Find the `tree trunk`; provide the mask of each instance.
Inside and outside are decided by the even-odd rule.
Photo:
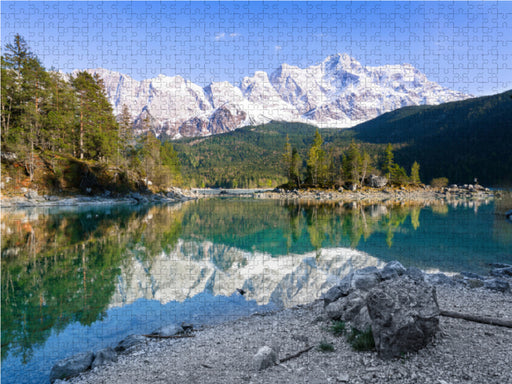
[[[440,315],[442,316],[454,318],[461,319],[469,321],[492,325],[505,327],[512,328],[512,320],[507,320],[494,318],[483,316],[468,314],[461,313],[449,311],[441,310]]]

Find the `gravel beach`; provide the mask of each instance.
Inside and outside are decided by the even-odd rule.
[[[380,360],[375,352],[355,352],[343,337],[334,336],[329,329],[331,322],[326,316],[322,299],[312,303],[266,314],[256,315],[197,330],[194,337],[177,339],[148,339],[120,356],[117,362],[98,367],[70,380],[74,384],[96,383],[337,383],[399,383],[448,384],[461,383],[512,384],[512,329],[440,316],[440,331],[432,344],[417,353],[409,354],[394,360]],[[471,289],[461,286],[438,285],[436,290],[440,309],[489,316],[496,318],[512,320],[512,295],[510,291],[503,293],[480,288]],[[253,357],[264,344],[278,349],[280,361],[310,347],[314,347],[299,356],[263,370],[256,370],[253,364]],[[321,352],[317,346],[322,342],[329,342],[335,347],[333,352]]]

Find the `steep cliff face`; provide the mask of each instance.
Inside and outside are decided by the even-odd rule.
[[[237,86],[226,82],[215,82],[203,88],[178,76],[171,77],[160,75],[152,79],[137,81],[123,74],[103,69],[90,69],[91,74],[97,73],[104,81],[108,97],[116,114],[120,113],[124,104],[128,107],[134,119],[139,119],[144,110],[152,116],[152,128],[171,137],[194,136],[203,136],[225,132],[245,126],[266,123],[272,120],[309,123],[322,127],[350,127],[374,118],[382,114],[405,106],[441,103],[465,99],[470,96],[443,87],[427,79],[425,75],[409,64],[374,67],[364,67],[358,61],[346,54],[336,54],[326,58],[322,63],[305,68],[283,64],[269,76],[266,72],[258,71],[251,77],[245,77]]]

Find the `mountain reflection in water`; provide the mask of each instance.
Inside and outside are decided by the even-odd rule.
[[[488,262],[510,262],[512,226],[497,225],[493,204],[439,205],[430,207],[410,206],[315,204],[287,204],[283,202],[233,199],[211,199],[170,206],[130,206],[30,209],[2,211],[1,234],[2,361],[8,356],[19,358],[21,365],[31,361],[33,350],[43,348],[48,339],[75,324],[86,327],[103,322],[113,322],[113,310],[156,300],[163,305],[181,303],[203,294],[205,308],[218,297],[235,297],[236,288],[244,288],[247,304],[288,306],[311,301],[351,270],[373,265],[380,266],[387,261],[398,258],[405,266],[413,265],[425,269],[452,271],[467,270],[481,272]],[[9,382],[7,368],[2,368],[3,377]],[[193,311],[202,311],[200,302]]]

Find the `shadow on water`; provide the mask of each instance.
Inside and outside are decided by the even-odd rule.
[[[147,311],[158,313],[162,324],[170,313],[166,306],[172,305],[174,313],[184,313],[186,307],[213,320],[216,313],[248,314],[240,309],[241,302],[250,303],[251,310],[270,303],[285,306],[312,300],[311,293],[327,287],[332,276],[341,276],[352,269],[396,259],[409,266],[447,271],[467,270],[482,273],[490,262],[511,262],[512,228],[499,214],[509,202],[422,206],[363,206],[355,204],[289,204],[279,201],[261,201],[237,199],[210,199],[173,206],[131,206],[29,209],[2,212],[1,235],[1,289],[2,362],[8,355],[20,361],[2,370],[2,382],[9,382],[9,373],[33,361],[34,351],[49,348],[47,341],[76,329],[83,334],[91,327],[118,328],[123,315],[129,317],[137,307],[141,317]],[[228,300],[240,286],[247,291],[246,299]],[[42,373],[33,380],[44,382],[51,362],[47,362]],[[136,320],[125,319],[127,333]],[[146,326],[160,324],[145,320]]]

